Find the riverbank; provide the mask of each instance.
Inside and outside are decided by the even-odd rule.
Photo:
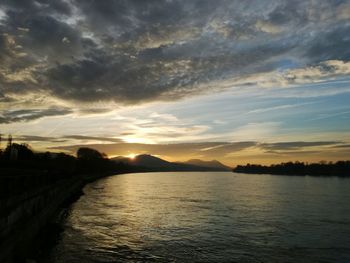
[[[70,175],[51,174],[30,171],[25,175],[21,175],[16,171],[8,176],[0,176],[0,212],[0,262],[8,263],[17,262],[24,262],[33,252],[39,244],[38,236],[58,210],[64,205],[68,205],[77,200],[82,193],[83,188],[87,183],[118,173],[87,174],[74,176]]]
[[[328,176],[345,177],[350,178],[350,161],[339,161],[334,163],[330,162],[311,163],[295,162],[289,162],[278,164],[274,164],[269,166],[256,164],[239,165],[233,169],[233,172],[239,173],[254,174],[265,174],[278,175],[301,176]]]

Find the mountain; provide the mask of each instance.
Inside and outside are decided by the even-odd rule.
[[[133,158],[122,157],[118,157],[112,158],[113,161],[130,165],[144,168],[148,171],[227,171],[227,168],[223,169],[223,167],[215,166],[210,162],[213,166],[205,165],[204,166],[190,163],[183,163],[169,162],[160,158],[150,155],[146,154],[142,154],[137,156]],[[204,165],[207,162],[202,161]]]
[[[187,164],[194,165],[203,167],[216,168],[220,170],[226,171],[230,171],[233,170],[229,167],[216,160],[209,161],[205,161],[198,159],[192,159],[182,163]]]

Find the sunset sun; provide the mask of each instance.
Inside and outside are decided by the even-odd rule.
[[[134,153],[131,153],[125,156],[130,159],[136,159],[134,158],[138,155]]]

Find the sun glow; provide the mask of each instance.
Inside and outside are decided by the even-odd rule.
[[[139,137],[130,136],[124,137],[123,136],[122,140],[127,143],[140,143],[151,144],[156,143],[151,139],[146,139],[144,135],[143,135]]]
[[[134,159],[137,155],[138,154],[131,153],[126,156],[126,157],[130,159]]]

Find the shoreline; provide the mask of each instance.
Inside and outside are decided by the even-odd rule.
[[[46,228],[57,213],[64,207],[68,207],[80,198],[83,194],[83,188],[89,183],[109,176],[121,174],[117,172],[103,174],[79,175],[69,178],[63,178],[60,180],[28,189],[26,192],[0,199],[0,206],[5,209],[5,213],[0,216],[0,236],[2,241],[0,243],[0,262],[9,263],[25,262],[33,253],[38,245],[38,237]],[[23,176],[17,176],[13,178],[4,176],[2,179],[6,179],[9,186],[11,180],[20,180]],[[46,175],[39,175],[37,179],[43,180]]]
[[[331,178],[335,178],[350,179],[350,176],[334,175],[326,175],[328,174],[323,175],[303,174],[290,174],[274,173],[256,172],[244,172],[232,171],[232,173],[242,174],[251,175],[249,174],[260,175],[264,175],[281,176],[298,177],[307,177],[305,176],[314,177]]]

